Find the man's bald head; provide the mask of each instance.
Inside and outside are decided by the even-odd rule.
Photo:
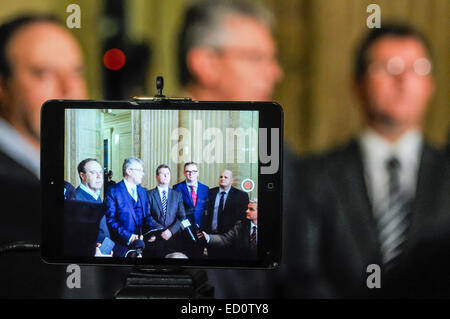
[[[232,186],[233,180],[233,174],[231,170],[225,170],[221,172],[219,179],[219,187],[225,190]]]

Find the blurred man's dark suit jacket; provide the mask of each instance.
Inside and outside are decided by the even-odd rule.
[[[50,265],[43,262],[40,257],[40,251],[22,251],[0,254],[0,298],[111,298],[117,290],[121,288],[129,271],[124,274],[122,269],[116,270],[108,270],[91,266],[81,266],[81,289],[68,289],[66,285],[67,276],[66,265]],[[16,162],[0,150],[0,199],[2,203],[0,230],[0,245],[21,241],[33,243],[40,243],[40,232],[41,220],[40,209],[41,205],[40,190],[40,183],[36,176]],[[117,279],[111,280],[112,276]],[[26,193],[26,200],[23,199]]]
[[[412,209],[412,216],[406,245],[395,267],[390,273],[382,273],[381,282],[381,289],[368,289],[366,285],[367,277],[371,274],[366,272],[369,264],[382,265],[376,230],[371,207],[366,188],[360,149],[355,139],[345,146],[322,156],[311,158],[303,163],[306,195],[303,200],[298,221],[305,224],[306,228],[291,220],[286,231],[287,251],[284,284],[284,296],[291,297],[330,298],[345,298],[422,296],[425,290],[431,290],[429,281],[418,281],[415,273],[421,272],[437,279],[447,277],[447,284],[442,283],[442,292],[448,290],[450,267],[441,267],[445,253],[444,248],[450,246],[450,205],[449,200],[450,186],[448,156],[425,143],[420,164],[416,194]],[[423,262],[424,256],[428,256],[427,264],[434,265],[435,274]],[[415,290],[406,289],[407,285]],[[298,243],[298,248],[292,243]]]

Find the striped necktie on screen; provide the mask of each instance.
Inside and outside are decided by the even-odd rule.
[[[162,202],[163,214],[165,215],[167,211],[167,201],[166,190],[163,190],[162,193]]]
[[[393,157],[387,160],[386,167],[389,177],[387,198],[379,208],[378,206],[377,219],[378,234],[383,261],[386,270],[393,265],[396,259],[401,253],[406,240],[406,236],[409,225],[410,208],[411,200],[411,196],[404,192],[401,188],[399,177],[401,166],[397,158]]]
[[[252,232],[250,237],[250,241],[251,245],[256,245],[257,241],[257,227],[255,226],[252,227]]]

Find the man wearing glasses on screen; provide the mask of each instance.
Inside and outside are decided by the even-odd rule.
[[[182,195],[186,216],[189,220],[191,224],[196,226],[195,229],[201,229],[204,212],[209,195],[209,187],[203,184],[198,181],[199,173],[198,164],[194,162],[187,162],[184,166],[184,172],[185,180],[173,186],[173,190],[179,191]],[[203,247],[200,245],[195,245],[193,241],[186,240],[185,243],[189,255],[194,256],[201,257],[203,253]]]
[[[187,162],[184,166],[184,171],[185,181],[179,183],[174,185],[173,189],[178,191],[182,194],[184,206],[185,206],[186,217],[189,218],[192,224],[197,224],[200,228],[202,225],[202,220],[206,202],[207,202],[209,194],[209,187],[203,184],[198,181],[199,171],[197,163],[193,162]]]

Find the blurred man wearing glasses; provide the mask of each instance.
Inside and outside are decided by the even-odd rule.
[[[282,78],[282,71],[276,59],[276,46],[271,33],[272,17],[270,13],[263,8],[250,3],[239,1],[203,1],[194,5],[187,10],[179,38],[178,56],[180,81],[188,95],[197,100],[221,100],[236,101],[241,100],[266,101],[271,100],[275,84]]]
[[[444,153],[430,146],[424,139],[422,130],[425,113],[434,90],[431,56],[426,39],[419,33],[408,26],[398,25],[385,25],[379,29],[373,29],[366,37],[357,51],[355,70],[355,86],[360,99],[365,127],[357,137],[344,146],[312,160],[306,171],[309,176],[308,195],[308,208],[309,225],[307,234],[298,234],[287,239],[290,243],[307,242],[310,249],[302,255],[293,243],[289,253],[291,270],[288,274],[285,288],[288,296],[317,297],[323,298],[366,297],[375,292],[379,296],[421,296],[427,293],[413,286],[417,275],[410,268],[441,238],[445,238],[450,228],[449,169]],[[380,276],[381,289],[369,289],[376,280],[369,275]],[[300,266],[306,258],[310,267],[307,275],[302,274]],[[302,275],[310,280],[310,285],[295,279]],[[410,275],[393,284],[407,269]],[[388,291],[397,284],[403,291]],[[296,294],[302,288],[307,295]],[[374,265],[381,271],[374,275]],[[439,260],[430,260],[430,264],[437,264]],[[447,271],[434,278],[439,280]]]

